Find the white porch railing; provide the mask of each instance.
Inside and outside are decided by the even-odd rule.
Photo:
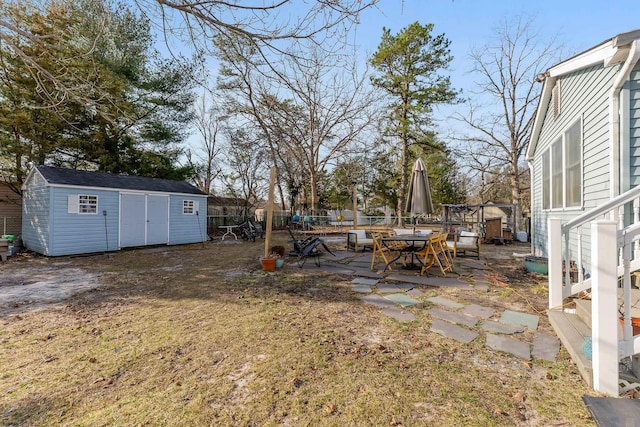
[[[592,363],[594,388],[598,391],[614,395],[619,395],[619,360],[640,353],[640,335],[633,337],[631,321],[631,272],[640,270],[640,187],[637,187],[590,211],[562,225],[561,219],[550,218],[548,225],[549,271],[549,309],[559,309],[563,307],[564,299],[591,288],[592,294]],[[617,334],[619,312],[618,292],[620,281],[623,289],[623,336],[620,341]],[[590,252],[586,250],[582,229],[585,225],[590,227]],[[625,206],[633,205],[632,213],[625,216]]]

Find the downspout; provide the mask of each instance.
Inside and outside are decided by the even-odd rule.
[[[635,39],[631,44],[629,54],[618,75],[611,89],[609,99],[609,126],[610,148],[610,156],[611,160],[610,167],[610,180],[611,184],[610,191],[610,199],[620,194],[620,154],[621,150],[620,143],[620,95],[622,87],[628,79],[633,68],[640,57],[640,46]]]

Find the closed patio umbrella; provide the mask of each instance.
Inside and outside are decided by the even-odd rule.
[[[407,204],[407,211],[410,211],[414,224],[414,231],[417,217],[424,215],[433,213],[433,207],[428,177],[425,165],[421,158],[418,158],[413,166],[409,189]]]

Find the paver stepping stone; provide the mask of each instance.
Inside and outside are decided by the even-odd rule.
[[[415,288],[415,285],[408,283],[400,283],[396,284],[397,287],[406,291],[409,291]]]
[[[446,337],[451,338],[464,343],[468,343],[474,340],[478,335],[476,332],[460,327],[439,319],[434,319],[431,324],[430,330]]]
[[[455,309],[458,309],[464,307],[464,305],[460,303],[453,301],[449,299],[438,296],[434,297],[433,297],[426,299],[429,301],[435,304]]]
[[[413,314],[407,311],[394,307],[390,307],[381,310],[382,313],[393,318],[398,321],[403,322],[409,322],[414,320],[417,318]]]
[[[542,333],[537,332],[534,337],[533,342],[533,346],[532,355],[537,358],[553,362],[555,362],[560,349],[560,342],[557,337]]]
[[[489,348],[509,353],[526,360],[530,360],[531,356],[530,349],[530,345],[527,343],[503,336],[487,334],[486,339],[486,344]]]
[[[414,299],[410,297],[403,293],[399,293],[397,294],[393,294],[387,295],[383,298],[385,298],[396,303],[401,305],[401,306],[405,307],[413,305],[420,304],[420,301]]]
[[[463,314],[455,313],[449,311],[436,308],[432,308],[428,312],[431,316],[454,323],[459,323],[471,327],[475,326],[480,319],[469,316]]]
[[[425,285],[429,285],[432,278],[424,276],[406,275],[401,274],[397,273],[394,273],[386,276],[386,280],[390,280],[402,282],[407,283]],[[437,285],[432,285],[435,286]]]
[[[356,258],[354,258],[350,264],[352,266],[358,266],[362,268],[370,268],[371,263],[370,259]]]
[[[425,295],[423,292],[418,289],[417,289],[414,288],[408,291],[407,290],[407,295],[413,298],[417,298],[422,297]]]
[[[484,292],[488,291],[489,287],[489,282],[485,281],[480,281],[482,282],[475,282],[474,285],[474,289],[478,290],[479,291],[484,291]]]
[[[533,315],[526,313],[518,312],[507,310],[502,315],[499,321],[503,323],[506,323],[524,326],[528,328],[533,330],[537,329],[539,321],[539,316]]]
[[[360,299],[366,303],[371,304],[377,307],[382,308],[386,308],[395,306],[394,302],[376,294],[372,294],[361,297],[363,298]]]
[[[376,272],[371,271],[368,269],[360,269],[356,267],[352,268],[353,273],[351,273],[355,276],[377,279],[381,279],[385,276],[381,274]]]
[[[361,293],[370,293],[372,292],[372,288],[368,285],[352,285],[352,289],[354,292]]]
[[[429,285],[436,286],[457,287],[462,288],[471,288],[471,284],[463,280],[453,276],[443,277],[436,277],[430,276],[428,282]]]
[[[359,277],[352,279],[351,283],[357,284],[368,285],[376,285],[378,282],[378,280],[365,278]]]
[[[502,323],[495,321],[484,321],[481,326],[484,331],[489,332],[511,335],[512,334],[520,333],[524,332],[524,327],[516,325]]]
[[[468,315],[478,317],[485,319],[491,317],[495,313],[494,309],[488,307],[484,307],[476,304],[470,304],[462,309],[461,312]]]
[[[354,257],[353,256],[353,252],[345,251],[333,251],[334,255],[331,259],[338,261],[340,261]]]
[[[376,286],[379,292],[384,293],[396,293],[402,291],[402,289],[394,284],[388,283],[378,283]]]

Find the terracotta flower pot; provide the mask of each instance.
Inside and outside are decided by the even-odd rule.
[[[640,335],[640,318],[636,317],[632,317],[631,320],[632,328],[632,332],[634,336],[636,335]],[[624,320],[621,316],[619,319],[621,325],[624,326]]]
[[[262,263],[263,271],[275,271],[276,259],[277,258],[263,258],[261,259]]]

